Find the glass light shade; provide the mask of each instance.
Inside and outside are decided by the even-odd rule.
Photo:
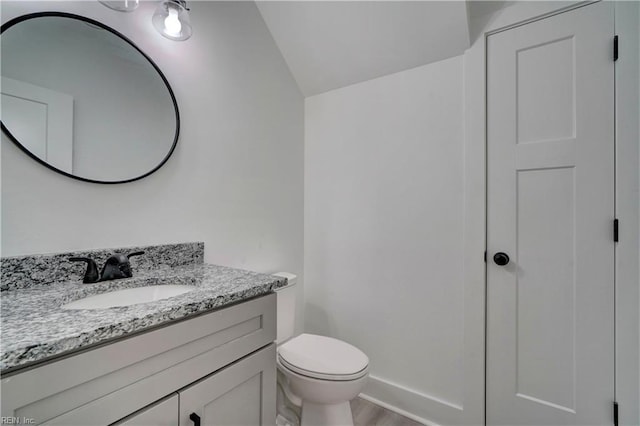
[[[158,6],[152,18],[152,22],[157,31],[165,37],[174,40],[186,40],[191,36],[192,32],[188,11],[186,8],[186,2],[182,0],[163,0]]]
[[[128,12],[135,10],[139,5],[139,0],[99,0],[100,3],[114,10]]]

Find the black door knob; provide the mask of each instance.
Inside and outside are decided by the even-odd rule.
[[[503,252],[499,252],[495,254],[493,258],[495,263],[500,266],[504,266],[508,264],[510,260],[509,256],[505,253]]]

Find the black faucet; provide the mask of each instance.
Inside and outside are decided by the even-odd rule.
[[[83,283],[93,283],[110,280],[124,278],[128,278],[132,277],[132,273],[129,259],[134,256],[142,255],[145,251],[140,251],[127,254],[115,253],[110,257],[107,260],[100,274],[98,274],[98,268],[96,263],[93,259],[86,257],[75,257],[69,258],[69,261],[83,261],[87,263],[87,268],[83,279]]]

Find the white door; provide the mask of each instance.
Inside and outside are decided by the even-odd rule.
[[[488,191],[487,210],[487,425],[612,425],[612,405],[614,396],[614,246],[612,229],[614,216],[614,119],[613,6],[607,1],[586,6],[489,36],[487,48],[487,85]],[[505,265],[506,258],[496,253],[508,254],[510,261]]]
[[[72,173],[73,145],[73,97],[67,94],[48,89],[18,80],[2,77],[1,82],[1,99],[0,104],[1,120],[18,142],[34,155],[45,162],[65,172]]]

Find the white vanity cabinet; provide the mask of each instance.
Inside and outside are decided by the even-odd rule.
[[[2,416],[31,419],[35,425],[111,425],[143,426],[154,425],[189,426],[195,424],[190,418],[192,412],[201,419],[201,426],[213,424],[234,424],[251,425],[274,424],[276,414],[276,350],[273,342],[276,336],[276,295],[271,294],[122,339],[20,372],[2,378]]]

